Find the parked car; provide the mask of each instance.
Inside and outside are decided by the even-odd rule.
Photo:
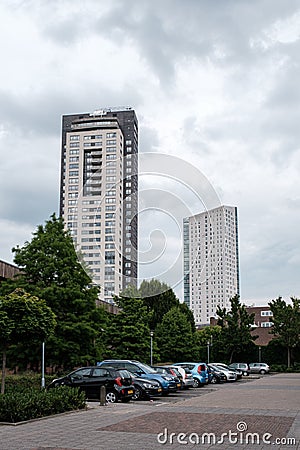
[[[227,381],[236,381],[238,377],[238,375],[236,371],[232,369],[228,369],[230,368],[226,365],[221,363],[211,363],[210,365],[218,370],[222,371],[225,374]]]
[[[208,369],[206,364],[205,363],[185,362],[179,362],[181,363],[176,363],[172,365],[184,367],[182,368],[186,368],[190,370],[192,374],[194,382],[193,387],[197,387],[195,388],[201,387],[208,383]]]
[[[247,376],[249,375],[250,371],[249,367],[247,363],[231,363],[229,366],[229,368],[234,369],[241,372],[243,374],[241,375]]]
[[[213,365],[208,364],[209,382],[213,384],[225,382],[227,381],[227,378],[225,374],[220,370],[215,367],[211,366]]]
[[[268,364],[264,363],[250,363],[249,365],[250,373],[254,373],[265,374],[270,372],[270,368]]]
[[[78,388],[85,393],[87,399],[100,399],[100,392],[101,386],[106,386],[106,403],[113,403],[119,400],[126,402],[131,400],[134,394],[134,387],[132,383],[132,375],[126,370],[117,370],[113,368],[89,367],[82,367],[61,378],[55,379],[48,385],[47,389],[65,385]]]
[[[159,382],[154,380],[149,380],[145,378],[138,377],[134,377],[132,382],[135,391],[132,398],[134,400],[148,399],[153,397],[157,397],[161,395],[162,395],[162,388]]]
[[[177,384],[178,389],[182,389],[183,380],[181,375],[177,368],[170,366],[156,366],[152,368],[157,372],[164,375],[168,375],[173,376]]]
[[[189,388],[194,386],[194,381],[193,376],[191,370],[186,367],[184,368],[181,366],[176,366],[177,367],[175,369],[181,374],[182,378],[182,389],[189,389]],[[170,366],[173,368],[176,367],[174,366]]]
[[[131,373],[135,377],[141,377],[145,379],[158,381],[160,384],[163,391],[163,395],[167,395],[171,392],[177,392],[178,388],[177,384],[173,377],[167,374],[167,375],[157,373],[153,368],[148,365],[135,360],[129,360],[113,359],[109,360],[105,360],[96,364],[100,367],[113,367],[116,369],[125,369]]]
[[[222,363],[215,363],[218,367],[223,368],[232,372],[235,372],[237,376],[237,380],[238,379],[242,378],[242,371],[239,369],[230,368],[229,365]]]

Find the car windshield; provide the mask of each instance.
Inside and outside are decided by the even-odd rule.
[[[139,368],[140,368],[146,373],[157,373],[156,370],[155,370],[149,366],[145,364],[141,363],[139,363]]]
[[[230,370],[230,367],[224,364],[219,365],[217,366],[219,367],[226,370]]]

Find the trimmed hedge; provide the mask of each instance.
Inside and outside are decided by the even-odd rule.
[[[271,367],[271,371],[274,372],[283,372],[292,373],[296,373],[300,372],[300,363],[295,363],[294,365],[289,368],[287,368],[287,365],[281,364],[272,364]]]
[[[26,373],[21,375],[7,375],[5,379],[5,392],[9,392],[18,390],[18,391],[32,388],[37,390],[41,389],[41,383],[42,379],[40,374]],[[54,378],[57,378],[57,376],[53,376],[45,375],[45,382],[46,388]]]
[[[7,422],[14,423],[47,416],[77,409],[84,409],[86,405],[85,400],[85,394],[77,389],[64,386],[49,390],[38,390],[34,388],[26,388],[21,390],[20,387],[14,390],[9,389],[4,395],[0,395],[0,422]]]

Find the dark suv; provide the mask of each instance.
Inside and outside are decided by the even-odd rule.
[[[85,392],[86,398],[91,399],[100,399],[100,390],[101,386],[106,386],[106,403],[112,403],[119,401],[125,402],[130,401],[134,394],[134,388],[132,384],[132,378],[130,373],[126,370],[116,370],[115,368],[87,367],[78,369],[63,377],[53,380],[47,388],[51,388],[64,385],[72,387],[78,387],[81,391]]]
[[[174,378],[174,377],[168,374],[161,374],[157,373],[154,369],[146,364],[133,360],[113,360],[105,360],[96,364],[100,367],[113,367],[116,369],[125,369],[136,377],[141,377],[145,379],[151,380],[155,380],[159,382],[162,389],[163,395],[167,395],[171,392],[175,392],[179,389],[177,383]]]

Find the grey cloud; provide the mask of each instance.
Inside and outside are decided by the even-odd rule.
[[[176,62],[189,56],[197,58],[209,58],[218,64],[233,63],[248,65],[258,57],[265,57],[250,49],[250,37],[255,36],[279,18],[283,18],[294,12],[299,6],[296,0],[287,3],[283,0],[275,2],[271,0],[257,1],[234,1],[218,2],[216,8],[216,2],[191,0],[184,2],[180,0],[166,0],[162,3],[156,0],[150,3],[146,1],[132,2],[117,1],[112,4],[112,9],[106,14],[95,21],[95,29],[98,33],[106,35],[122,44],[126,40],[140,49],[141,56],[145,58],[157,74],[161,82],[166,85],[167,81],[171,81],[173,76]],[[215,50],[219,50],[224,53],[221,58]]]
[[[9,220],[15,222],[24,222],[33,224],[42,223],[43,221],[48,219],[52,212],[58,212],[58,194],[56,186],[50,187],[43,185],[42,180],[35,180],[35,183],[29,184],[24,184],[16,186],[8,186],[3,192],[4,201],[1,202],[0,214],[2,219]]]
[[[188,147],[199,156],[207,157],[207,156],[211,155],[212,151],[209,145],[205,141],[205,134],[203,124],[201,128],[200,128],[198,120],[196,116],[189,116],[184,119],[183,124],[182,130],[183,134],[183,140]]]
[[[144,152],[151,152],[156,151],[159,146],[159,140],[157,131],[155,129],[145,125],[141,122],[140,126],[139,137],[139,151]]]
[[[0,110],[0,122],[6,127],[13,129],[19,134],[41,134],[45,136],[49,136],[57,133],[60,128],[60,121],[61,113],[65,100],[64,96],[57,92],[51,91],[51,93],[46,91],[42,94],[35,97],[28,94],[27,98],[21,98],[17,95],[0,89],[0,102],[2,106]]]
[[[255,300],[258,292],[261,298],[264,296],[264,303],[265,303],[279,296],[282,296],[288,299],[291,295],[300,296],[298,279],[299,271],[299,259],[294,257],[299,255],[298,249],[299,235],[297,240],[290,239],[285,244],[278,236],[278,241],[273,241],[273,245],[268,245],[259,250],[255,258],[244,262],[243,255],[241,258],[243,292],[247,292],[248,298]]]
[[[166,89],[170,89],[175,73],[176,63],[190,57],[200,59],[206,62],[208,58],[216,64],[242,64],[247,67],[266,55],[253,49],[250,45],[250,38],[259,36],[267,28],[279,18],[283,19],[296,11],[299,6],[298,0],[276,0],[258,0],[220,1],[214,2],[207,0],[164,0],[164,2],[154,0],[150,3],[146,0],[115,0],[104,8],[99,2],[87,1],[82,4],[75,4],[71,9],[68,1],[36,2],[19,2],[19,7],[30,8],[34,14],[36,23],[43,34],[57,44],[70,46],[84,37],[88,38],[95,33],[120,45],[133,46],[139,50],[140,57],[146,61]]]
[[[64,85],[54,87],[50,84],[45,86],[39,93],[32,92],[21,98],[16,93],[0,90],[0,102],[2,106],[0,110],[0,122],[7,128],[12,129],[20,135],[26,135],[59,136],[61,125],[61,115],[81,111],[85,113],[88,105],[90,112],[102,105],[129,105],[135,107],[141,103],[141,96],[133,86],[127,84],[119,90],[111,89],[92,84],[86,84],[79,92],[75,94],[72,88]]]

